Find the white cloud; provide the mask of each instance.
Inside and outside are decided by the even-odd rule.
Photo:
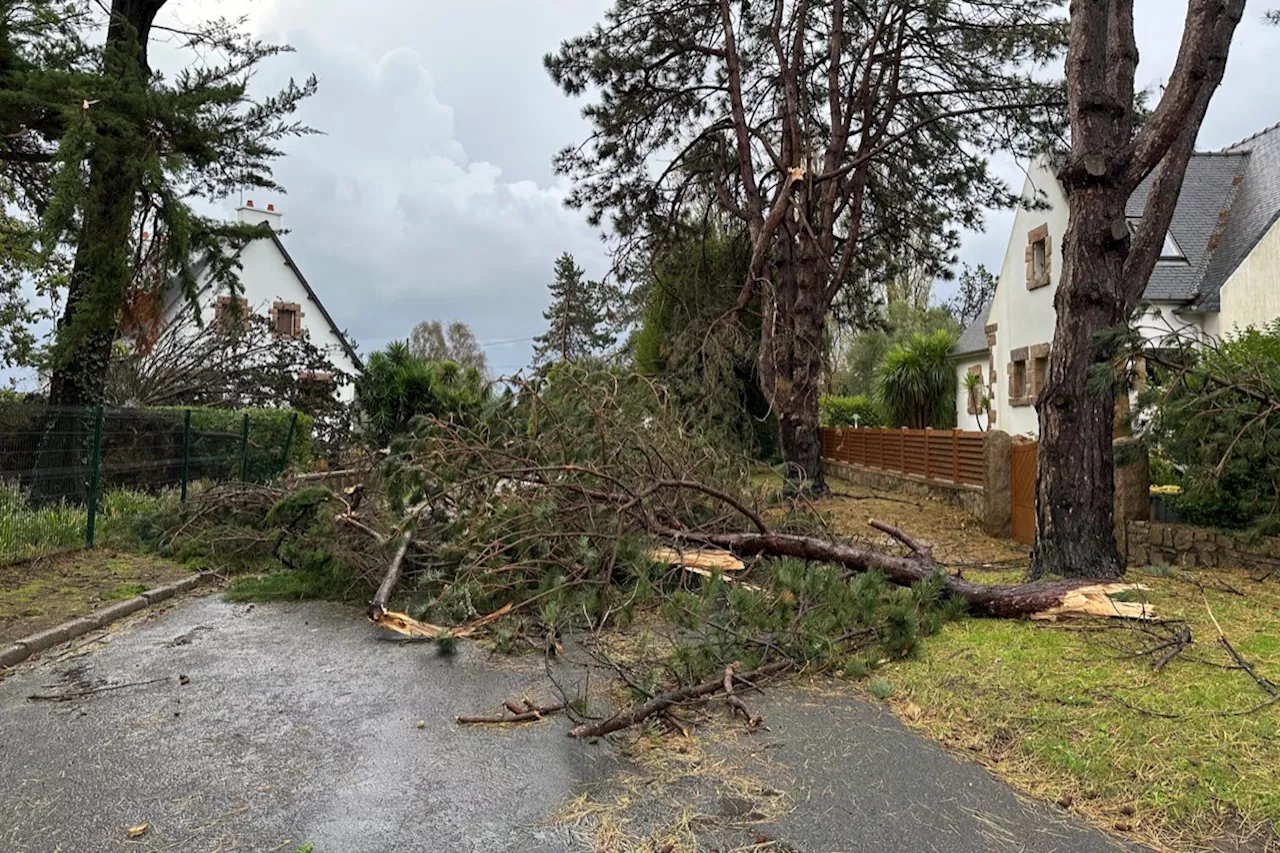
[[[419,54],[404,47],[376,56],[301,31],[286,34],[298,52],[272,62],[261,83],[265,87],[314,70],[320,78],[320,91],[302,110],[303,118],[326,134],[291,142],[275,173],[289,194],[276,205],[284,212],[285,242],[339,324],[348,327],[366,350],[407,334],[417,320],[458,318],[470,322],[481,340],[531,336],[540,332],[554,258],[569,250],[592,275],[604,272],[606,260],[600,243],[578,212],[564,208],[565,184],[506,179],[501,165],[467,157],[468,144],[458,138],[454,110],[439,97],[434,77]],[[525,352],[504,353],[502,367],[516,366]]]

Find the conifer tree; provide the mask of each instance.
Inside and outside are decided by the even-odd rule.
[[[316,90],[314,77],[261,99],[251,95],[247,84],[260,61],[290,49],[256,40],[242,31],[243,20],[218,19],[193,30],[177,30],[155,23],[167,0],[113,0],[105,17],[68,30],[58,18],[56,5],[35,0],[1,0],[6,20],[34,9],[24,20],[45,20],[49,44],[39,51],[0,34],[0,45],[8,44],[8,64],[0,68],[0,103],[19,104],[22,114],[9,113],[5,123],[17,122],[22,145],[0,149],[0,159],[32,168],[25,183],[40,214],[40,240],[45,258],[63,253],[70,259],[55,338],[46,355],[51,412],[100,403],[121,314],[130,300],[161,298],[175,279],[194,301],[198,263],[218,287],[235,289],[237,264],[232,249],[261,233],[251,225],[218,221],[196,213],[191,200],[217,201],[245,188],[280,189],[270,175],[281,139],[311,131],[290,117],[300,102]],[[83,434],[66,417],[51,419],[38,455],[37,470],[63,471],[76,468],[83,451]],[[192,55],[192,64],[169,80],[151,68],[147,52],[154,32],[177,36]],[[33,496],[73,493],[74,484],[37,475]],[[101,43],[83,51],[77,33],[92,24]]]
[[[934,273],[951,263],[960,228],[980,228],[984,208],[1013,201],[1011,191],[989,173],[983,152],[1000,147],[1027,157],[1058,129],[1063,92],[1037,68],[1059,57],[1067,36],[1058,0],[789,0],[765,3],[742,0],[615,0],[603,21],[544,60],[553,80],[570,96],[599,93],[583,111],[593,129],[586,143],[563,150],[556,167],[578,180],[570,199],[625,240],[662,232],[685,214],[689,199],[711,197],[749,233],[750,260],[735,307],[739,313],[758,303],[762,312],[759,370],[761,389],[778,418],[780,443],[791,481],[822,491],[818,408],[827,315],[887,256]]]
[[[616,338],[607,330],[605,305],[607,293],[603,283],[583,279],[584,273],[569,253],[563,253],[557,261],[555,267],[555,279],[549,286],[553,304],[542,314],[549,323],[548,332],[535,338],[534,362],[538,365],[559,362],[574,362],[596,354],[612,345]]]

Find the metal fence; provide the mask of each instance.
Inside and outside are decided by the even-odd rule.
[[[822,428],[822,457],[832,460],[927,479],[967,485],[984,485],[983,448],[984,434],[980,432],[956,430],[935,430],[847,428]]]
[[[264,482],[283,473],[294,442],[297,417],[278,414],[267,423],[246,413],[204,409],[114,409],[99,407],[56,407],[37,402],[0,402],[0,564],[82,546],[91,547],[99,537],[103,521],[127,522],[120,517],[149,503],[185,501],[192,482],[244,480]]]

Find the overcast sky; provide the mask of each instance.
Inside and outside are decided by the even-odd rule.
[[[315,72],[320,92],[303,107],[302,118],[327,134],[290,142],[276,173],[288,196],[256,199],[283,211],[289,249],[339,325],[348,328],[364,353],[407,334],[417,320],[458,318],[471,324],[481,342],[528,338],[540,332],[554,257],[569,250],[592,277],[609,267],[603,245],[578,212],[563,207],[566,185],[552,174],[551,158],[561,146],[582,141],[587,131],[577,104],[559,93],[542,68],[541,56],[599,20],[610,0],[366,0],[359,5],[331,0],[183,0],[173,13],[181,17],[245,7],[259,35],[292,43],[297,53],[271,60],[259,77],[262,84]],[[1280,78],[1271,64],[1280,45],[1280,29],[1261,25],[1262,6],[1251,9],[1237,34],[1224,84],[1215,97],[1201,136],[1201,148],[1219,148],[1280,120]],[[1136,0],[1141,85],[1158,85],[1172,68],[1186,4],[1175,0]],[[967,237],[961,259],[999,270],[1012,215],[998,211],[989,216],[985,232]],[[527,339],[487,346],[491,365],[500,373],[525,365],[531,349]],[[1001,169],[1019,184],[1015,165],[1004,162]]]

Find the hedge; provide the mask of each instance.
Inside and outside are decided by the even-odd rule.
[[[191,411],[192,446],[190,452],[192,459],[201,458],[209,459],[212,469],[219,467],[216,460],[220,457],[229,459],[233,468],[226,476],[217,476],[217,470],[209,470],[209,479],[239,479],[241,439],[245,415],[249,415],[249,443],[247,457],[247,480],[254,482],[267,482],[281,474],[281,461],[289,433],[294,410],[261,408],[231,410],[206,407],[189,407]],[[306,467],[312,459],[315,445],[313,433],[314,425],[312,416],[299,412],[289,450],[289,463],[296,468]],[[179,437],[181,432],[181,419],[188,407],[156,407],[145,411],[172,413],[178,417]]]
[[[821,425],[831,427],[852,427],[856,425],[861,427],[872,428],[884,426],[887,420],[883,409],[880,404],[866,395],[845,396],[825,395],[819,399]],[[857,418],[855,425],[855,414]]]

